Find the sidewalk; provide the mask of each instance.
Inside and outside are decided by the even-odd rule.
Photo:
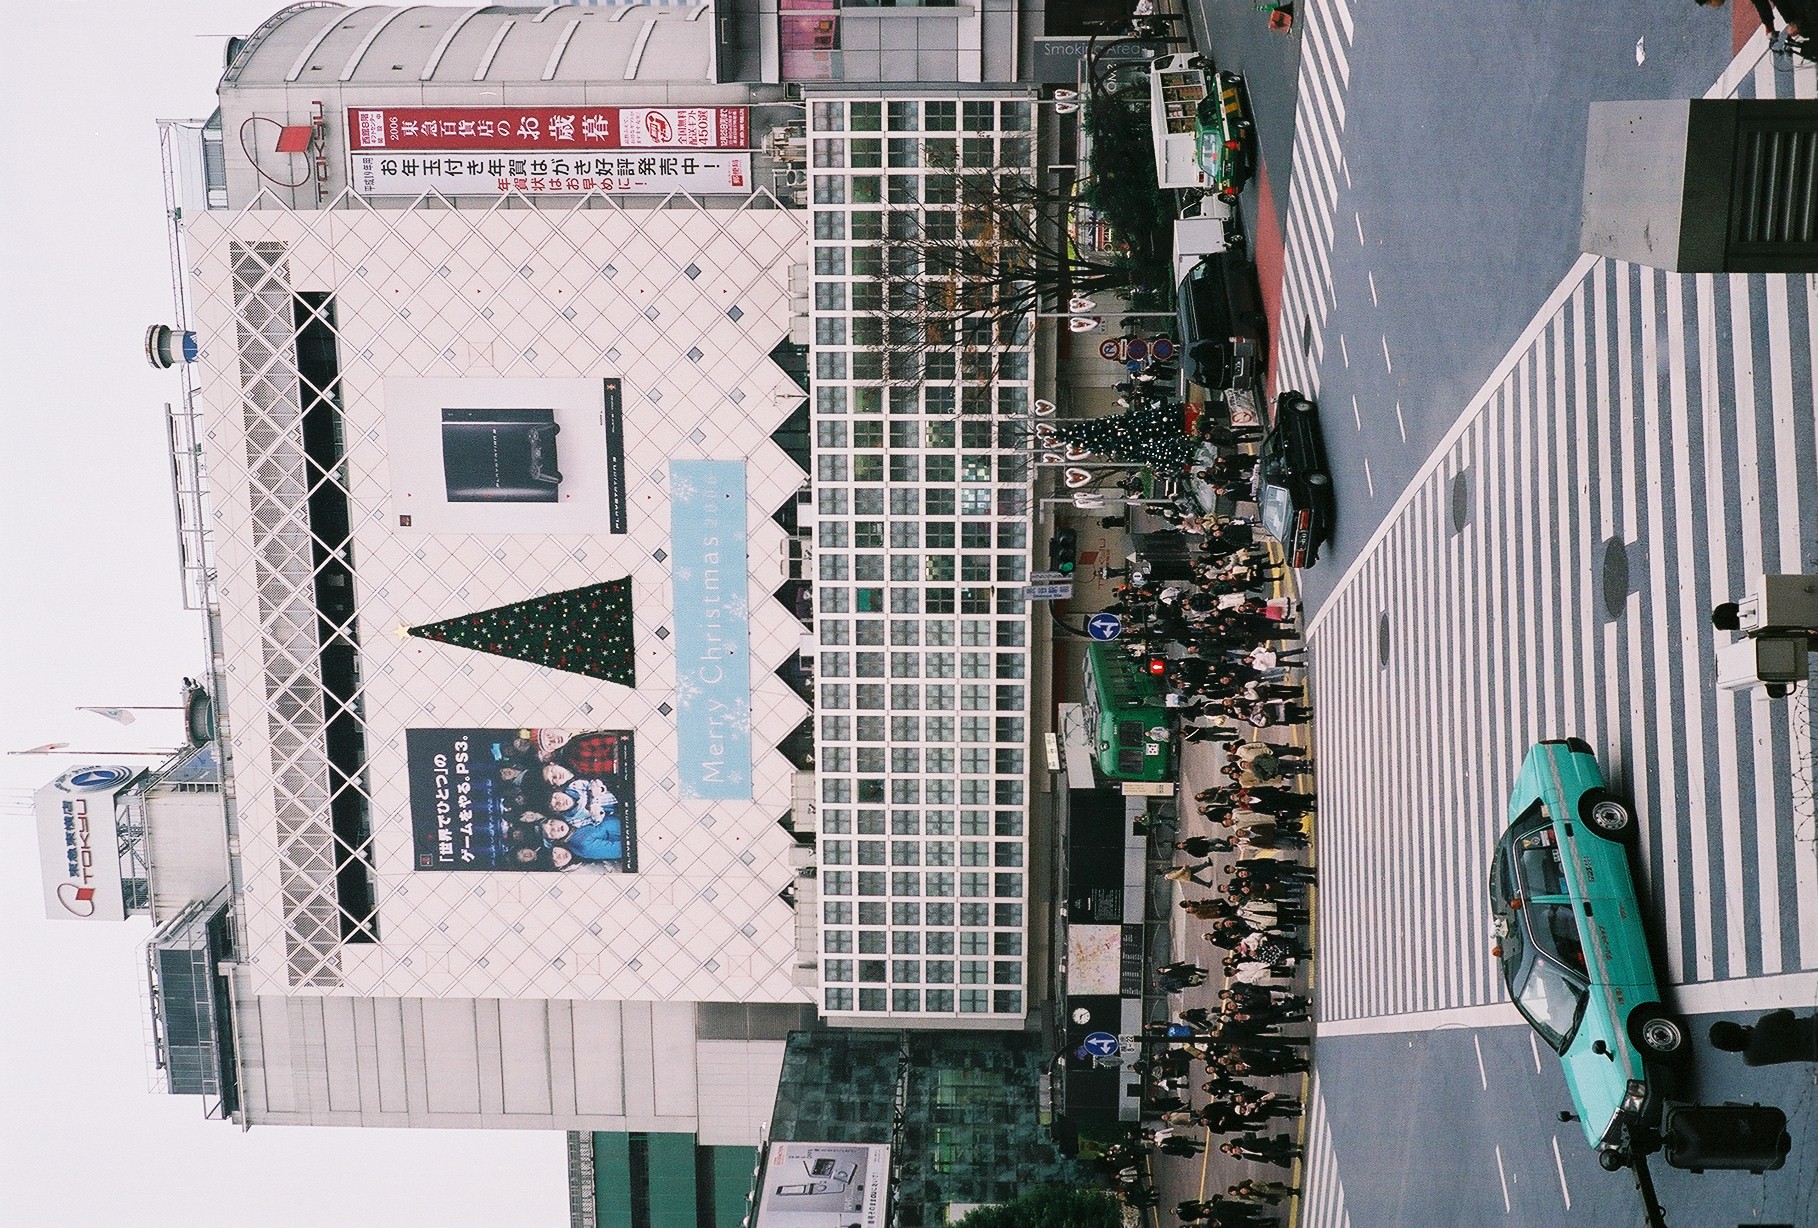
[[[1305,1161],[1297,1159],[1291,1170],[1237,1159],[1216,1151],[1225,1137],[1199,1129],[1186,1133],[1207,1143],[1205,1152],[1198,1157],[1177,1157],[1154,1153],[1150,1162],[1160,1203],[1157,1210],[1163,1228],[1178,1226],[1174,1208],[1182,1201],[1223,1194],[1229,1185],[1247,1178],[1300,1185]],[[1205,898],[1209,891],[1160,880],[1155,890],[1166,892],[1172,932],[1171,959],[1201,963],[1212,970],[1205,984],[1167,999],[1167,1018],[1174,1020],[1181,1010],[1197,1007],[1215,1011],[1225,982],[1218,964],[1223,952],[1202,937],[1208,923],[1192,918],[1177,906],[1182,898]],[[1180,818],[1178,838],[1222,833],[1198,815],[1194,794],[1219,780],[1225,749],[1220,742],[1183,743],[1177,799]],[[1302,1074],[1249,1079],[1265,1091],[1282,1092],[1306,1102],[1311,1075]],[[1311,998],[1314,987],[1316,954],[1299,962],[1294,980],[1270,984]],[[1311,725],[1258,731],[1258,740],[1286,742],[1311,749]],[[1305,1149],[1307,1116],[1273,1124],[1267,1134],[1287,1129]],[[1317,863],[1317,809],[1308,822],[1309,847],[1297,856],[1309,866]],[[1309,922],[1302,939],[1310,949],[1318,907],[1317,885],[1308,891]],[[1279,1209],[1290,1228],[1299,1221],[1301,1199],[1297,1195]],[[1196,1109],[1208,1099],[1197,1085],[1206,1077],[1197,1064],[1189,1103]],[[1284,595],[1299,598],[1292,571],[1281,589]],[[1220,871],[1233,858],[1223,853],[1215,856]],[[1169,852],[1167,841],[1160,841],[1157,859]],[[1311,1025],[1300,1025],[1305,1034],[1312,1037]],[[1303,789],[1313,783],[1303,778]]]

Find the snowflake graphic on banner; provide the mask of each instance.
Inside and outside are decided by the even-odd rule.
[[[635,655],[633,639],[631,581],[629,577],[554,593],[409,629],[409,634],[480,652],[635,687]]]

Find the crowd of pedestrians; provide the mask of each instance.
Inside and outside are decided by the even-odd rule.
[[[1192,511],[1185,502],[1161,515],[1189,540],[1183,563],[1133,570],[1108,607],[1130,628],[1120,642],[1146,671],[1166,681],[1168,705],[1180,712],[1182,741],[1222,743],[1214,779],[1193,798],[1199,822],[1193,834],[1151,832],[1152,843],[1173,856],[1164,876],[1180,887],[1179,907],[1200,923],[1211,951],[1155,967],[1150,986],[1162,996],[1214,985],[1217,1003],[1179,1010],[1174,1021],[1150,1023],[1143,1057],[1132,1065],[1142,1080],[1144,1118],[1139,1132],[1116,1149],[1114,1189],[1133,1207],[1155,1207],[1161,1200],[1138,1160],[1145,1152],[1179,1156],[1203,1155],[1209,1138],[1227,1160],[1290,1170],[1301,1153],[1295,1127],[1305,1108],[1297,1097],[1257,1082],[1309,1070],[1309,999],[1294,989],[1306,948],[1312,868],[1301,863],[1315,802],[1308,751],[1258,731],[1307,723],[1311,715],[1300,675],[1306,662],[1289,604],[1271,595],[1281,571],[1251,520]],[[1279,1223],[1294,1187],[1250,1176],[1229,1185],[1223,1195],[1182,1200],[1173,1208],[1185,1228],[1248,1228]],[[1197,463],[1193,477],[1222,497],[1248,491],[1254,457],[1235,449],[1249,439],[1217,425],[1230,449]]]

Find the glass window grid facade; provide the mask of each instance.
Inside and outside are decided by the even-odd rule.
[[[1023,1016],[1028,1007],[1026,990],[1029,614],[1019,595],[1028,573],[1030,476],[1020,422],[1033,398],[1028,330],[993,364],[968,363],[957,344],[924,350],[907,363],[889,357],[888,237],[956,213],[951,186],[925,179],[985,164],[1033,172],[1033,108],[1028,98],[975,98],[884,104],[882,126],[872,118],[876,100],[818,100],[810,111],[815,191],[814,326],[817,594],[820,685],[816,745],[821,824],[821,1009],[854,1018]],[[988,338],[963,325],[958,331],[975,343]]]

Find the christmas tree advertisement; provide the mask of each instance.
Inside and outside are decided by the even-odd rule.
[[[561,591],[408,629],[413,636],[634,687],[636,683],[631,581],[626,578]]]
[[[636,872],[634,736],[630,731],[539,729],[435,728],[407,730],[407,759],[415,858],[418,871]]]

